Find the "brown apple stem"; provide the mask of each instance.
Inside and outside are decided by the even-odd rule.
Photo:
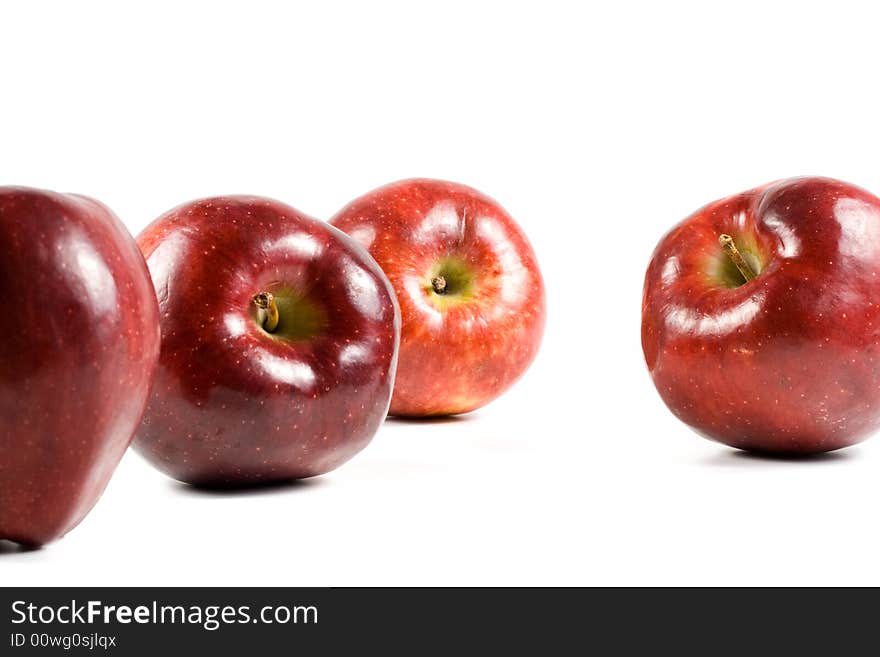
[[[736,246],[732,237],[726,234],[721,234],[718,239],[720,244],[728,257],[737,268],[744,278],[746,282],[753,280],[756,275],[750,266],[745,260]]]
[[[445,294],[447,290],[447,282],[445,278],[441,275],[433,278],[431,282],[434,292],[438,294]]]
[[[277,328],[279,321],[279,315],[277,305],[274,297],[271,293],[265,292],[261,292],[253,297],[253,302],[259,309],[260,322],[263,328],[268,332],[274,332]]]

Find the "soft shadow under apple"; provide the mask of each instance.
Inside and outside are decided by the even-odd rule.
[[[1,558],[7,555],[13,555],[34,552],[36,552],[42,549],[40,546],[35,546],[23,545],[10,541],[0,539],[0,558]]]
[[[320,477],[315,478],[234,486],[198,486],[174,481],[171,485],[180,492],[193,495],[215,497],[242,496],[240,497],[251,496],[268,495],[293,492],[301,492],[323,486],[327,482]]]
[[[723,450],[701,462],[705,465],[731,467],[764,467],[782,464],[786,465],[799,464],[814,466],[846,462],[855,459],[857,452],[851,449],[808,455],[785,455],[737,450]]]
[[[467,413],[469,414],[457,415],[435,416],[420,417],[412,416],[390,416],[386,418],[387,422],[399,424],[415,424],[420,425],[443,424],[449,424],[465,422],[470,422],[477,417],[475,413]]]

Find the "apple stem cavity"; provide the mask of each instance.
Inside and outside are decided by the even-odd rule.
[[[747,283],[757,276],[750,266],[745,260],[736,246],[732,237],[726,234],[721,234],[718,238],[720,244],[727,256],[737,268]]]
[[[434,292],[441,295],[447,293],[447,283],[446,278],[440,275],[433,278],[431,282]]]
[[[266,292],[262,292],[253,296],[253,302],[259,310],[259,320],[263,329],[270,333],[274,332],[277,328],[279,323],[279,314],[276,302],[273,294]]]

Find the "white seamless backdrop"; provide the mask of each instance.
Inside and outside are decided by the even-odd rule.
[[[21,552],[0,543],[0,585],[319,585],[880,584],[880,532],[875,521],[880,478],[880,437],[826,458],[786,463],[749,457],[696,436],[665,409],[646,374],[639,339],[642,276],[654,245],[669,227],[708,201],[781,177],[822,173],[880,191],[877,8],[861,2],[483,2],[450,0],[440,3],[392,2],[77,2],[3,3],[0,11],[0,182],[87,193],[112,207],[134,234],[170,206],[207,194],[250,193],[275,197],[323,219],[356,196],[393,179],[422,175],[465,182],[497,198],[517,218],[534,244],[548,285],[549,321],[542,352],[523,380],[502,399],[467,417],[429,424],[388,421],[363,454],[330,475],[278,490],[208,494],[174,483],[129,452],[93,513],[64,539],[39,551]]]

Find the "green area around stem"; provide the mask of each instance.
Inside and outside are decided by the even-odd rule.
[[[430,270],[425,278],[424,287],[426,293],[438,307],[444,307],[450,304],[470,300],[476,292],[476,282],[472,268],[461,258],[450,256],[438,261]],[[437,291],[435,283],[438,279],[442,280],[442,291]]]
[[[327,322],[326,312],[322,306],[307,296],[292,288],[280,286],[265,290],[272,293],[278,309],[279,319],[277,328],[270,333],[264,330],[267,334],[279,339],[299,341],[309,339],[321,333],[325,327]],[[257,322],[258,315],[255,311],[254,317]]]

